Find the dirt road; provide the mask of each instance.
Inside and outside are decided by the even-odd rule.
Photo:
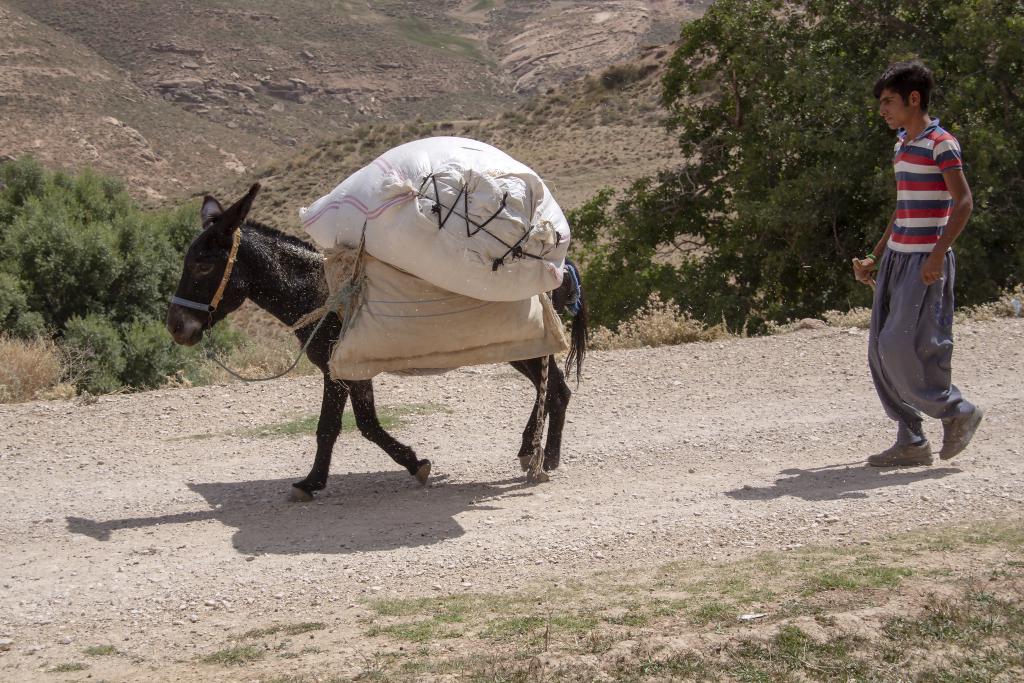
[[[104,397],[93,403],[41,402],[0,407],[0,480],[7,509],[0,518],[0,680],[260,680],[274,674],[329,670],[334,676],[359,672],[373,647],[360,627],[367,598],[502,590],[549,585],[607,568],[650,565],[677,558],[721,559],[799,544],[848,544],[928,524],[1021,515],[1024,466],[1024,319],[966,323],[959,327],[954,380],[989,410],[972,448],[955,460],[925,468],[883,471],[863,467],[864,456],[888,446],[893,432],[873,393],[865,362],[866,333],[862,330],[822,330],[658,349],[593,353],[569,410],[562,467],[547,485],[526,486],[514,456],[532,399],[527,383],[508,366],[475,367],[425,379],[382,377],[376,390],[379,407],[433,406],[395,431],[398,437],[434,462],[432,486],[422,487],[371,444],[351,431],[338,441],[329,488],[312,504],[287,503],[289,484],[305,475],[312,461],[313,436],[260,436],[257,428],[285,423],[318,411],[321,382],[310,376],[250,386],[232,385]],[[236,634],[269,623],[325,622],[315,649],[302,659],[263,661],[242,672],[201,662]],[[85,660],[88,650],[117,649],[119,657],[90,657],[88,670],[58,664]],[[940,427],[932,423],[928,433],[941,443]]]

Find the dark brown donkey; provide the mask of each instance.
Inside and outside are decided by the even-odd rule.
[[[168,312],[167,327],[176,342],[188,346],[198,344],[206,331],[249,299],[289,327],[325,303],[328,295],[322,256],[312,245],[246,218],[260,185],[256,184],[241,199],[225,210],[214,197],[206,196],[201,209],[202,228],[186,252],[182,275]],[[309,359],[323,372],[324,384],[321,409],[316,432],[317,449],[312,469],[304,479],[292,485],[298,498],[307,499],[326,486],[333,447],[341,429],[344,406],[349,394],[359,431],[422,482],[427,482],[431,461],[417,458],[413,449],[397,441],[381,427],[375,410],[372,381],[334,381],[327,370],[330,350],[341,329],[341,320],[332,312],[317,330],[315,322],[295,331]],[[514,368],[532,381],[539,394],[543,363],[549,364],[546,410],[550,423],[545,445],[543,467],[549,471],[559,466],[562,430],[571,393],[553,356],[510,363]],[[575,312],[567,367],[575,364],[578,382],[587,345],[587,311],[575,266],[569,265],[563,285],[551,294],[556,310]],[[529,455],[539,421],[536,405],[523,433],[519,458]]]

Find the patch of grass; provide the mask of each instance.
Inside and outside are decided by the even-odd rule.
[[[1024,524],[1016,521],[997,526],[979,525],[966,529],[941,529],[942,537],[960,548],[960,556],[921,550],[928,533],[909,534],[870,547],[807,548],[721,564],[675,563],[647,571],[611,572],[547,591],[544,596],[463,594],[448,597],[373,601],[374,619],[404,621],[372,626],[371,633],[423,644],[441,638],[460,637],[458,657],[435,644],[373,668],[361,680],[412,680],[447,676],[469,681],[559,681],[578,683],[591,680],[652,681],[672,680],[785,681],[865,681],[913,680],[920,683],[1017,680],[1024,667],[1024,600],[1019,600],[1018,570],[1008,565],[1007,552],[1013,552]],[[725,641],[712,655],[661,645],[678,634],[684,644],[688,637],[740,624],[736,619],[751,596],[765,600],[753,610],[769,615],[729,631],[753,638]],[[839,616],[853,607],[870,607],[904,603],[904,613],[877,623],[872,616],[861,617],[880,634],[870,640],[846,634]],[[928,606],[920,612],[914,590],[893,595],[891,589],[911,580],[922,587],[940,582],[958,589],[956,600],[922,601]],[[964,552],[989,564],[975,568],[973,583],[964,588],[962,572],[939,571],[960,565]],[[536,656],[540,648],[556,657],[541,670]],[[793,619],[814,616],[815,628],[801,628]],[[573,604],[573,612],[550,612],[546,606]],[[995,546],[995,552],[977,554],[975,543]],[[633,645],[625,654],[609,655],[628,642]],[[610,604],[619,607],[616,613],[605,612]],[[448,622],[462,624],[457,633]]]
[[[206,656],[202,658],[202,662],[208,664],[218,664],[224,666],[238,666],[262,659],[265,653],[263,648],[253,645],[241,645],[223,649]]]
[[[691,622],[697,625],[707,625],[714,622],[720,622],[734,618],[735,609],[730,605],[720,601],[711,600],[702,604],[690,613],[690,618]]]
[[[479,635],[484,638],[501,641],[507,641],[524,636],[539,628],[544,627],[545,621],[542,617],[531,616],[529,617],[516,617],[500,619],[493,621]]]
[[[370,637],[385,635],[400,640],[418,643],[423,643],[438,639],[457,637],[461,634],[447,628],[443,622],[435,619],[428,619],[412,622],[408,622],[385,625],[374,625],[365,634]]]
[[[892,588],[898,586],[901,581],[913,573],[909,568],[879,565],[855,566],[836,568],[823,571],[807,579],[804,584],[803,594],[807,595],[830,590],[855,591],[867,588]]]
[[[426,22],[417,18],[409,18],[397,22],[397,26],[402,36],[408,40],[431,48],[459,54],[479,63],[487,64],[491,62],[481,51],[476,41],[460,36],[437,32]]]
[[[319,418],[318,414],[310,414],[274,424],[230,431],[223,434],[262,438],[291,437],[315,434]],[[406,425],[410,417],[450,412],[446,406],[431,403],[410,404],[379,408],[377,415],[381,426],[388,431],[393,431]],[[351,411],[347,411],[343,414],[342,433],[353,433],[357,427],[355,418]],[[212,433],[201,433],[182,438],[193,440],[199,440],[211,438],[219,435]]]
[[[316,631],[322,630],[327,627],[322,622],[301,622],[303,623],[274,625],[268,627],[253,629],[246,632],[239,637],[239,639],[249,639],[264,638],[268,636],[280,634],[290,636],[294,636]]]
[[[84,654],[88,656],[107,656],[120,654],[118,650],[112,645],[102,645],[98,646],[92,646],[86,647],[83,651]]]
[[[47,670],[51,673],[60,673],[81,671],[85,670],[89,667],[85,664],[77,662],[61,663]]]

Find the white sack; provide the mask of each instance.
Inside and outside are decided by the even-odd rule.
[[[368,256],[364,266],[364,289],[345,335],[334,346],[329,365],[332,378],[354,380],[369,379],[382,372],[419,372],[542,357],[563,352],[568,348],[561,322],[546,295],[508,302],[484,301],[449,292]]]
[[[480,300],[518,301],[559,287],[570,236],[568,222],[546,186],[531,169],[490,145],[464,138],[436,137],[415,141],[393,148],[337,186],[332,192],[300,212],[304,229],[323,249],[358,246],[365,226],[366,253],[443,289]],[[440,197],[442,228],[438,226],[439,214],[433,210]],[[510,253],[509,247],[518,244],[524,254]],[[476,228],[498,213],[482,230]],[[469,199],[459,193],[466,187]],[[471,224],[465,220],[467,206]]]

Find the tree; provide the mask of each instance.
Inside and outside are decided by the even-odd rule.
[[[589,285],[599,293],[591,298],[596,322],[613,325],[640,306],[651,290],[681,303],[704,321],[759,327],[764,321],[816,315],[827,309],[869,304],[870,292],[852,280],[849,263],[878,239],[894,206],[895,186],[891,168],[892,134],[878,117],[870,87],[889,62],[917,55],[933,67],[941,87],[930,108],[963,143],[968,179],[974,189],[976,212],[958,246],[961,302],[987,301],[1024,274],[1024,243],[1019,230],[1024,214],[1024,101],[1018,90],[1024,79],[1024,4],[1018,0],[960,0],[937,5],[906,0],[856,0],[788,2],[780,0],[719,0],[698,20],[685,25],[664,77],[663,101],[669,111],[668,123],[688,161],[679,169],[636,181],[613,207],[610,194],[604,191],[571,215]]]
[[[86,171],[76,176],[46,172],[32,159],[23,159],[0,165],[0,333],[22,337],[50,336],[72,349],[85,365],[78,386],[93,392],[111,391],[121,386],[144,388],[159,385],[169,373],[197,366],[197,353],[174,347],[162,324],[169,297],[176,285],[185,251],[196,231],[195,207],[147,213],[135,206],[120,182]]]

